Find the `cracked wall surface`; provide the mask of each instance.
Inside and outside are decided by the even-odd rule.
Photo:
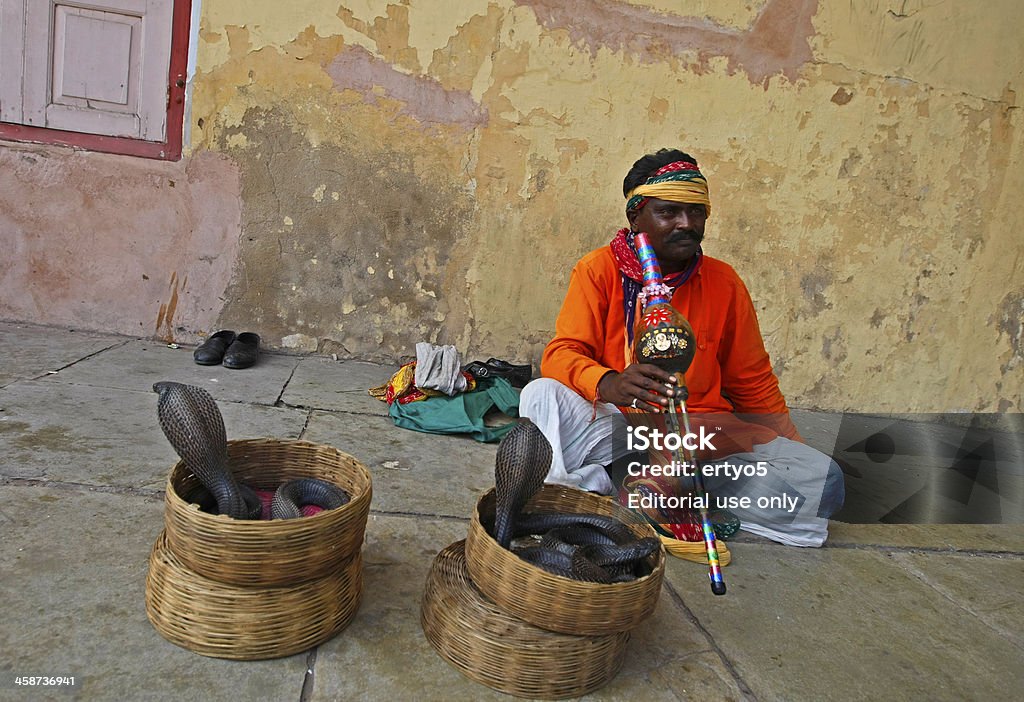
[[[975,3],[899,0],[829,3],[812,0],[471,0],[439,6],[428,1],[203,0],[191,110],[191,142],[180,165],[0,145],[0,160],[30,168],[28,179],[0,169],[3,235],[34,263],[0,264],[0,317],[189,338],[223,327],[258,331],[269,345],[388,362],[411,356],[417,341],[456,344],[465,356],[537,362],[550,335],[572,263],[580,254],[605,243],[624,221],[620,180],[636,157],[663,146],[679,146],[696,155],[709,179],[716,213],[709,222],[705,251],[734,265],[750,288],[782,388],[793,406],[866,411],[1022,411],[1022,220],[1016,196],[1024,185],[1018,103],[1024,60],[1019,34],[1024,7],[1015,0]],[[89,199],[61,197],[103,177],[117,185],[117,197]],[[150,271],[118,296],[108,278],[125,268]],[[157,227],[131,202],[158,202]],[[46,251],[46,243],[73,241],[71,255]],[[59,224],[75,211],[83,225],[67,233]],[[160,183],[168,170],[178,174],[174,191]],[[48,167],[18,161],[43,154]]]

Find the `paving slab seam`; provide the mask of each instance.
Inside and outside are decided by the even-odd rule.
[[[946,555],[965,555],[995,557],[1009,557],[1015,559],[1024,558],[1024,552],[1016,551],[973,549],[953,547],[905,546],[878,544],[859,544],[846,543],[842,544],[829,544],[824,548],[853,550],[880,551],[886,553],[912,553]],[[792,548],[781,544],[771,544],[780,548]]]
[[[125,340],[103,348],[73,361],[58,368],[45,371],[38,375],[14,379],[8,383],[0,384],[0,388],[5,388],[20,382],[38,380],[52,376],[76,364],[89,359],[99,354],[124,345],[133,340],[131,339],[125,339]]]
[[[667,579],[663,582],[663,587],[675,603],[683,612],[687,618],[701,633],[707,640],[712,651],[718,656],[728,672],[732,676],[745,700],[756,702],[758,698],[736,669],[733,663],[719,646],[710,632],[700,621]]]
[[[73,380],[68,380],[61,376],[56,372],[52,373],[48,372],[41,376],[23,380],[22,382],[35,382],[44,380],[48,378],[53,378],[53,382],[69,387],[82,388],[96,388],[102,390],[112,390],[118,392],[131,393],[137,395],[149,395],[153,394],[152,388],[140,389],[121,387],[116,387],[109,385],[98,384],[91,382],[85,382]],[[221,403],[226,401],[217,400]],[[256,403],[245,403],[248,404],[258,404]]]
[[[54,370],[48,370],[39,375],[30,379],[36,380],[50,376],[58,373],[77,364],[90,359],[98,355],[123,346],[131,342],[131,338],[126,340],[113,344],[88,354]]]
[[[943,547],[935,546],[922,546],[875,543],[828,542],[820,548],[825,549],[838,549],[895,552],[913,552],[943,554],[959,554],[989,556],[1024,556],[1024,551],[1015,550],[973,549],[954,546]],[[755,545],[761,547],[783,550],[794,548],[780,543],[758,538],[743,538],[742,536],[729,542],[742,545]]]
[[[307,652],[306,663],[306,669],[300,693],[299,702],[309,702],[312,698],[315,681],[315,669],[318,652],[318,647],[314,647]]]
[[[288,377],[284,382],[278,395],[273,405],[278,406],[282,406],[282,398],[287,388],[295,374],[300,364],[301,359],[295,362]]]
[[[0,474],[0,485],[7,486],[40,487],[83,492],[97,492],[109,494],[125,495],[163,500],[165,496],[165,490],[153,488],[138,488],[126,486],[116,486],[96,485],[63,481],[53,481],[42,478],[31,478],[4,476]]]
[[[975,620],[983,624],[1002,638],[1007,640],[1018,648],[1024,649],[1024,640],[1017,636],[1012,635],[988,622],[986,618],[966,605],[966,604],[951,596],[946,589],[942,587],[926,574],[904,558],[899,557],[904,554],[891,554],[891,559],[908,574],[916,579],[931,589],[953,605],[971,615]]]
[[[412,512],[398,511],[388,511],[371,509],[368,514],[379,516],[406,518],[415,519],[429,519],[460,522],[461,523],[468,523],[471,518],[453,515],[437,514]]]
[[[301,410],[309,410],[334,415],[354,415],[370,417],[377,417],[381,415],[363,410],[353,409],[343,409],[324,407],[319,407],[314,405],[298,404],[294,404],[283,401],[279,401],[272,406],[288,409]],[[353,391],[338,391],[340,393],[351,392]]]
[[[304,437],[310,423],[314,409],[308,409],[301,429],[297,436],[297,440],[303,440]]]

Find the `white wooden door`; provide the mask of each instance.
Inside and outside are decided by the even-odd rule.
[[[5,47],[0,55],[0,119],[30,126],[163,142],[166,134],[168,72],[170,59],[173,0],[0,0],[0,23],[7,19],[7,32],[0,24],[0,41]],[[16,35],[19,12],[23,19],[21,42],[23,71],[20,82],[20,106],[13,92],[9,71],[12,51],[7,40]],[[12,117],[20,107],[20,119]]]
[[[25,0],[0,0],[0,121],[22,123],[22,93],[24,62],[24,34]]]

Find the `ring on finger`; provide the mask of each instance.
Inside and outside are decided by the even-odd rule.
[[[638,403],[638,398],[634,397],[630,405],[632,408],[636,409],[638,408],[637,401]]]

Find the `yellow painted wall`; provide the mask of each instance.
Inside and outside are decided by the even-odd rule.
[[[423,0],[203,0],[186,162],[230,163],[240,216],[229,279],[210,284],[224,300],[220,312],[175,320],[192,334],[222,327],[259,331],[269,345],[389,361],[412,355],[416,341],[456,344],[468,359],[495,356],[536,363],[551,334],[570,268],[579,255],[606,243],[624,221],[621,179],[635,158],[665,145],[695,154],[709,178],[714,206],[704,251],[731,263],[749,285],[784,392],[793,406],[866,411],[1024,411],[1022,218],[1018,197],[1024,186],[1019,94],[1024,70],[1024,4],[1014,0],[944,3],[921,0]],[[205,291],[183,289],[179,309]]]

